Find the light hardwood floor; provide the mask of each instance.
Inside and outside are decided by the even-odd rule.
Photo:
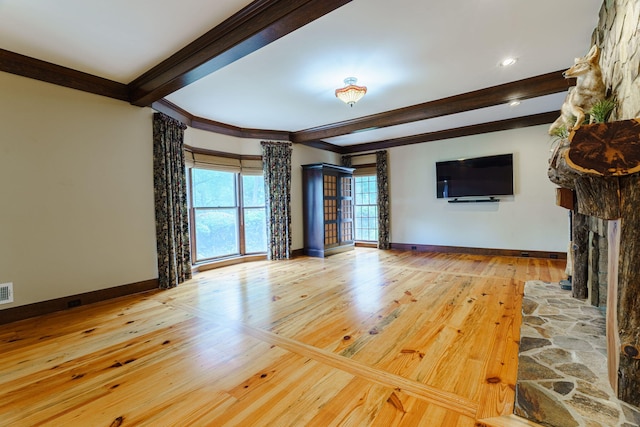
[[[436,426],[453,427],[530,425],[514,417],[495,418],[512,413],[516,378],[521,302],[524,280],[560,281],[564,276],[564,261],[529,258],[402,252],[359,248],[324,259],[302,257],[289,261],[247,263],[204,272],[175,289],[145,293],[0,326],[0,425],[5,426],[324,426]]]

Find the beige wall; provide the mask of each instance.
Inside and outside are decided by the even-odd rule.
[[[340,156],[335,153],[308,147],[294,143],[294,149],[292,155],[292,191],[291,195],[292,205],[292,228],[293,232],[292,241],[292,245],[294,249],[303,248],[304,242],[302,200],[303,189],[302,182],[302,170],[301,165],[323,162],[334,164],[340,164]]]
[[[0,73],[0,283],[13,282],[15,303],[2,305],[0,309],[157,278],[153,197],[151,110],[131,106],[126,103],[5,73]]]
[[[15,303],[2,305],[1,309],[157,278],[153,197],[152,156],[152,109],[133,107],[127,103],[0,72],[0,200],[0,283],[14,282]],[[563,251],[567,248],[566,212],[554,206],[553,186],[546,180],[547,136],[545,126],[389,149],[392,223],[391,242]],[[435,199],[433,165],[436,160],[494,153],[515,151],[518,164],[515,197],[492,208],[496,213],[480,207],[453,207]],[[292,232],[293,250],[303,247],[301,165],[318,162],[339,163],[340,156],[334,153],[294,144],[292,162]],[[246,155],[261,154],[260,141],[241,139],[188,128],[185,141],[188,145]]]
[[[299,249],[303,248],[303,241],[304,237],[303,230],[302,207],[302,172],[301,165],[311,163],[324,162],[336,164],[340,162],[340,156],[334,153],[304,146],[299,144],[293,144],[292,161],[291,207],[292,215],[292,249]],[[261,155],[260,140],[244,139],[188,128],[185,137],[185,143],[192,146],[217,151],[247,155]]]
[[[184,143],[189,146],[201,148],[209,150],[245,155],[261,155],[261,151],[260,140],[239,138],[232,136],[214,133],[189,127],[185,132],[185,139]]]

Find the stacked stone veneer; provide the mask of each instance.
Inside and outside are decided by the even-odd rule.
[[[611,95],[616,101],[616,107],[612,113],[610,120],[625,120],[640,117],[640,3],[636,0],[604,0],[599,15],[599,22],[592,36],[591,45],[596,44],[601,48],[600,64],[603,72],[603,80]],[[588,279],[590,291],[589,299],[594,306],[606,307],[606,294],[607,272],[606,266],[607,254],[607,246],[606,233],[601,232],[606,229],[606,221],[594,218],[589,223],[589,254]],[[591,294],[591,290],[598,290],[600,293]],[[591,46],[585,46],[586,53]]]
[[[625,120],[640,117],[640,3],[636,0],[605,0],[601,8],[598,25],[594,32],[592,39],[592,44],[598,44],[601,49],[600,63],[603,73],[603,78],[606,86],[610,88],[617,101],[617,106],[612,115],[612,120]],[[585,53],[589,48],[585,46]]]
[[[640,2],[636,0],[604,0],[599,15],[599,22],[592,36],[591,45],[596,44],[601,48],[600,64],[603,72],[603,79],[612,96],[616,99],[617,106],[612,113],[610,120],[624,120],[640,117]],[[606,221],[594,218],[588,222],[589,258],[588,274],[589,300],[594,306],[606,307],[607,267],[606,269],[607,254]],[[591,46],[585,46],[585,54]]]
[[[605,328],[605,320],[603,311],[584,302],[571,297],[570,291],[563,291],[557,283],[550,284],[539,281],[526,282],[522,308],[523,316],[519,354],[519,364],[516,394],[515,413],[545,426],[562,427],[628,427],[640,425],[640,411],[636,408],[618,400],[608,382]]]

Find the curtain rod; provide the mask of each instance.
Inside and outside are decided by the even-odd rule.
[[[376,154],[375,150],[374,152],[365,153],[353,154],[349,154],[345,156],[355,157],[371,155],[375,155]]]

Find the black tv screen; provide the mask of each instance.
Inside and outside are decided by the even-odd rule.
[[[513,154],[504,154],[492,156],[436,162],[437,186],[437,198],[452,198],[472,196],[486,196],[513,195]]]

